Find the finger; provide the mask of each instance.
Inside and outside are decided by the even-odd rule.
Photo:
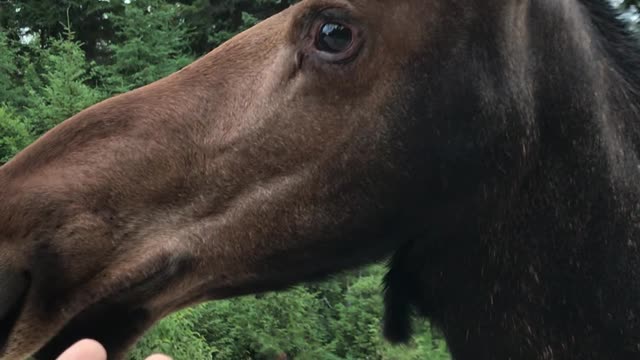
[[[102,345],[97,342],[93,340],[86,339],[78,342],[73,345],[57,358],[57,360],[107,360],[107,356],[106,351]]]
[[[161,354],[154,354],[147,358],[146,360],[171,360],[173,359],[165,355]]]

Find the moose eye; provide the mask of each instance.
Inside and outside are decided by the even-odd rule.
[[[332,22],[323,23],[319,28],[316,43],[316,48],[321,51],[333,54],[338,54],[347,51],[353,43],[353,33],[351,29],[341,24]]]
[[[347,12],[341,9],[327,9],[318,14],[312,23],[306,36],[305,52],[312,58],[326,63],[335,64],[345,64],[350,62],[356,58],[363,46],[364,42],[364,30],[360,23]]]

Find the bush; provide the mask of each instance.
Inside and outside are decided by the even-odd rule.
[[[44,72],[42,76],[43,87],[39,89],[31,89],[30,95],[33,99],[33,106],[26,112],[32,122],[34,134],[38,136],[50,129],[69,117],[97,102],[104,96],[101,92],[86,84],[90,76],[84,54],[79,43],[75,42],[73,33],[69,32],[64,39],[53,40],[51,48],[40,51],[37,59]]]
[[[29,126],[24,119],[18,116],[9,108],[0,106],[0,165],[9,161],[14,155],[33,141],[33,138],[29,131]]]
[[[317,326],[320,322],[319,314],[320,301],[310,292],[303,287],[297,287],[287,292],[247,296],[242,298],[208,303],[197,308],[197,325],[204,337],[213,348],[213,359],[273,359],[284,356],[298,358],[318,358],[318,354],[323,353],[328,334]]]
[[[196,309],[188,309],[183,311],[176,313],[164,319],[156,326],[146,334],[144,338],[140,340],[129,354],[129,360],[142,360],[153,353],[161,353],[170,354],[174,360],[202,360],[211,359],[213,349],[196,329],[196,325],[194,321]]]
[[[107,91],[111,94],[124,92],[150,83],[168,75],[191,63],[195,58],[189,53],[186,40],[189,30],[185,23],[178,17],[180,6],[159,0],[137,0],[125,7],[124,15],[109,14],[116,30],[116,34],[120,41],[112,43],[108,47],[112,60],[110,64],[98,67],[99,75]]]

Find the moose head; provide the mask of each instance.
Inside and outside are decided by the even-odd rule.
[[[427,316],[443,330],[455,359],[637,359],[640,349],[639,161],[640,125],[637,120],[637,67],[638,51],[606,5],[595,0],[305,0],[245,31],[196,62],[162,80],[92,106],[59,125],[0,168],[0,358],[11,360],[34,355],[39,359],[53,358],[78,339],[90,337],[104,344],[112,358],[122,358],[135,339],[164,315],[199,302],[279,289],[391,256],[386,293],[386,335],[393,341],[408,338],[410,313]]]

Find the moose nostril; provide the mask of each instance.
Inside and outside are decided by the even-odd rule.
[[[30,281],[30,277],[28,273],[3,270],[0,270],[0,353],[5,346],[11,331],[15,325],[25,302],[29,287]]]

